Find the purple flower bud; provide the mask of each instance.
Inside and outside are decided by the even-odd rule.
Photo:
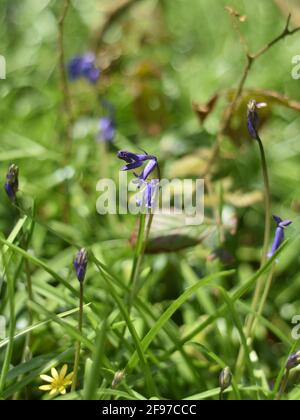
[[[296,367],[300,364],[300,351],[297,352],[292,354],[291,354],[288,359],[286,365],[286,369],[288,370],[292,369]]]
[[[78,251],[74,260],[74,268],[76,272],[76,275],[79,281],[79,282],[83,282],[86,274],[86,272],[88,261],[88,254],[86,249],[82,248],[82,249]]]
[[[157,158],[153,156],[146,154],[136,154],[131,152],[125,151],[119,151],[117,157],[118,155],[118,158],[127,162],[127,165],[120,169],[123,171],[125,171],[138,168],[142,166],[145,161],[149,161],[145,168],[140,175],[135,175],[141,180],[145,181],[152,171],[157,167],[158,167]]]
[[[68,70],[69,76],[71,80],[76,80],[82,77],[86,78],[90,83],[94,84],[98,81],[101,72],[99,68],[97,68],[95,61],[95,55],[89,52],[79,56],[75,56],[75,57],[71,59],[68,65]]]
[[[253,99],[249,101],[247,108],[247,127],[250,135],[253,139],[257,139],[258,135],[259,117],[257,111],[257,109],[267,106],[265,103],[258,103],[254,100]]]
[[[97,141],[111,142],[114,138],[116,130],[115,124],[112,118],[108,117],[101,117],[99,121],[99,132],[97,136]]]
[[[271,249],[271,250],[268,254],[269,257],[272,257],[276,251],[280,246],[284,240],[284,228],[288,226],[293,222],[289,220],[282,220],[279,216],[273,215],[273,218],[277,225],[276,232],[275,230],[275,235]]]
[[[18,192],[19,182],[18,175],[19,177],[19,171],[18,167],[14,164],[12,164],[9,168],[6,177],[6,181],[4,185],[5,190],[9,198],[12,202],[16,202],[16,193]]]

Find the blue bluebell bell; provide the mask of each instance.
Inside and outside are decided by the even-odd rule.
[[[83,282],[86,274],[86,272],[88,261],[88,254],[86,249],[83,248],[78,251],[74,260],[74,268],[76,273],[77,279],[78,277],[79,282]]]
[[[253,99],[249,101],[247,108],[247,125],[248,131],[250,135],[253,139],[257,139],[258,135],[259,117],[257,111],[257,109],[261,108],[266,106],[266,103],[258,103]]]
[[[273,215],[273,218],[277,225],[276,231],[275,232],[275,236],[272,245],[271,250],[268,254],[269,257],[272,257],[276,251],[280,246],[284,240],[284,228],[288,226],[293,222],[289,220],[282,220],[279,216]]]
[[[9,167],[6,177],[6,181],[4,185],[5,190],[10,200],[14,202],[16,201],[16,193],[18,192],[19,184],[19,169],[17,165],[13,164]]]
[[[159,183],[159,179],[153,179],[149,181],[139,180],[139,188],[141,188],[141,186],[144,186],[143,195],[142,200],[137,200],[137,204],[142,207],[146,207],[146,208],[150,209],[154,208],[156,204],[156,200]]]
[[[157,157],[146,154],[136,154],[131,152],[125,151],[118,151],[118,158],[128,163],[120,170],[125,171],[139,168],[143,165],[145,161],[149,161],[144,169],[140,175],[135,175],[140,179],[145,181],[151,173],[158,166]]]
[[[116,132],[116,127],[114,119],[109,116],[104,116],[106,117],[101,117],[99,120],[99,132],[97,138],[97,140],[101,141],[110,142],[113,140]]]
[[[92,53],[87,52],[87,53],[73,57],[70,61],[68,65],[68,70],[69,76],[71,80],[76,80],[82,77],[86,78],[90,83],[95,84],[98,80],[102,71],[96,66],[95,59],[95,55]]]
[[[156,167],[158,167],[158,163],[156,159],[150,159],[143,170],[139,176],[138,174],[138,178],[144,181],[148,178],[149,175],[153,172]]]

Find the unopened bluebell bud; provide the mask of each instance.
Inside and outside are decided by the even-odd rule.
[[[7,194],[10,200],[14,202],[16,201],[16,193],[18,192],[19,182],[19,167],[14,164],[12,164],[9,168],[6,177],[6,181],[4,187]]]
[[[78,251],[74,260],[74,268],[76,272],[77,277],[79,281],[79,282],[83,282],[86,274],[86,272],[88,261],[88,254],[86,249],[82,248],[82,249]]]
[[[297,352],[292,354],[291,354],[288,359],[286,365],[286,369],[288,370],[292,369],[296,367],[300,364],[300,351]]]
[[[229,367],[225,367],[221,372],[219,378],[219,385],[221,389],[222,392],[226,390],[226,389],[230,387],[232,380],[232,374]]]
[[[266,103],[258,103],[253,99],[249,101],[247,108],[247,126],[249,133],[252,138],[257,139],[258,135],[259,117],[257,111],[257,109],[267,106]]]

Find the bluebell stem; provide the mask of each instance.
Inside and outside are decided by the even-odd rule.
[[[86,273],[87,266],[88,262],[88,254],[86,249],[82,248],[82,249],[78,251],[74,260],[74,268],[78,279],[81,284],[84,280]]]
[[[111,142],[114,138],[116,130],[115,122],[111,117],[107,116],[103,117],[101,117],[99,121],[99,132],[97,136],[97,141]]]
[[[128,164],[121,168],[122,171],[125,171],[139,168],[143,165],[145,161],[149,161],[145,168],[140,175],[137,175],[138,178],[145,181],[150,174],[158,165],[157,158],[154,156],[146,154],[136,154],[131,152],[125,151],[119,151],[117,155],[119,159],[124,160]]]
[[[91,84],[95,84],[98,80],[102,71],[96,66],[94,53],[87,52],[87,53],[73,57],[69,62],[68,66],[68,70],[69,76],[71,80],[76,80],[82,77],[86,78]]]
[[[258,103],[253,99],[249,101],[247,109],[247,127],[250,135],[253,139],[257,139],[258,137],[259,115],[258,117],[257,109],[267,106],[266,103]]]
[[[80,285],[79,300],[79,311],[78,326],[78,330],[79,334],[82,334],[83,316],[83,312],[84,294],[83,290],[84,286],[84,282],[88,261],[88,254],[86,249],[83,248],[78,251],[74,260],[74,267],[78,281],[79,280]],[[74,368],[73,372],[74,372],[72,384],[71,388],[71,392],[74,392],[76,390],[78,373],[80,358],[81,344],[81,340],[77,341],[74,359]]]
[[[12,164],[9,168],[6,177],[6,181],[4,185],[5,190],[9,198],[12,202],[16,202],[16,193],[18,192],[19,182],[19,167],[14,164]]]
[[[293,222],[289,220],[282,220],[279,216],[273,215],[273,218],[277,225],[274,240],[272,245],[271,250],[268,254],[269,257],[272,257],[276,251],[280,246],[284,240],[284,228],[288,226]]]
[[[300,364],[300,351],[299,351],[295,353],[294,353],[289,356],[285,366],[285,373],[282,379],[279,390],[276,396],[276,400],[281,400],[282,397],[287,387],[291,369],[295,368],[296,367]]]
[[[290,355],[287,361],[286,365],[286,369],[289,370],[290,370],[296,367],[300,364],[300,351],[297,351],[297,352]]]

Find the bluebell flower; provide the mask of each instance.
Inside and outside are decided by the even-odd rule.
[[[98,132],[97,140],[101,141],[110,142],[113,140],[116,132],[116,127],[114,119],[108,116],[104,116],[106,117],[101,117],[99,121],[99,134]]]
[[[258,103],[254,100],[253,99],[249,101],[247,108],[247,127],[250,135],[253,139],[257,139],[258,135],[259,117],[257,111],[257,109],[267,106],[266,103]]]
[[[131,152],[125,151],[119,151],[117,155],[119,159],[123,160],[128,164],[121,168],[122,171],[125,171],[139,168],[143,165],[145,161],[149,161],[140,175],[135,175],[141,180],[145,181],[153,170],[158,166],[157,157],[146,154],[136,154]]]
[[[155,208],[154,207],[156,203],[156,197],[158,189],[159,184],[159,180],[157,179],[153,179],[149,181],[139,180],[139,187],[140,189],[142,185],[143,187],[144,185],[143,196],[142,200],[137,200],[137,204],[141,207],[145,207],[149,209]]]
[[[271,250],[268,254],[269,257],[272,257],[276,251],[280,246],[284,240],[284,228],[288,226],[293,222],[289,220],[282,220],[279,216],[273,215],[273,218],[277,225],[276,232],[275,230],[275,235],[271,249]]]
[[[144,181],[148,178],[149,175],[153,172],[156,167],[158,167],[158,163],[156,158],[154,159],[150,159],[143,170],[139,176],[138,174],[138,178]]]
[[[78,277],[79,282],[83,282],[86,274],[86,272],[88,261],[88,254],[86,249],[83,248],[78,251],[74,260],[74,268],[76,273],[77,279]]]
[[[94,54],[89,52],[82,55],[76,56],[71,59],[68,65],[68,70],[69,76],[71,80],[76,80],[82,77],[86,78],[90,83],[95,84],[98,80],[102,71],[96,66]]]
[[[14,164],[12,164],[9,168],[6,177],[6,181],[4,185],[5,190],[10,200],[14,202],[16,201],[16,193],[18,192],[19,182],[19,167]]]

